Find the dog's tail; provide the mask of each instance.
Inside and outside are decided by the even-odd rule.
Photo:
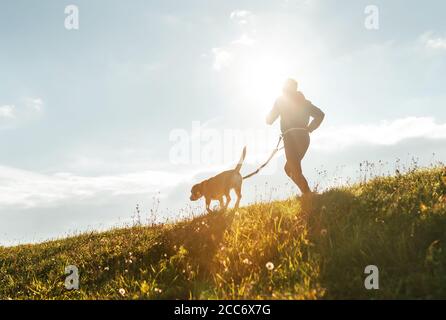
[[[246,154],[246,145],[243,150],[242,155],[237,165],[234,170],[234,171],[239,172],[241,168],[245,158]]]

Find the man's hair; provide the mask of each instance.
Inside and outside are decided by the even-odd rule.
[[[291,78],[288,78],[285,82],[283,87],[283,91],[289,92],[292,91],[297,91],[298,86],[298,82],[295,80]]]

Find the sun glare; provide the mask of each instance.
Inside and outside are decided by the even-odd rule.
[[[250,105],[257,110],[263,111],[258,115],[264,116],[271,108],[275,100],[281,93],[281,89],[284,81],[292,75],[286,62],[278,57],[268,56],[270,57],[256,57],[248,61],[239,69],[240,73],[239,77],[241,93],[248,103]]]

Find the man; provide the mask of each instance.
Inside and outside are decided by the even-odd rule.
[[[308,183],[302,172],[301,162],[309,146],[310,140],[309,134],[318,128],[324,119],[325,114],[304,97],[302,93],[298,91],[298,84],[296,80],[292,79],[288,79],[283,88],[283,95],[277,99],[272,110],[265,121],[271,126],[280,115],[280,122],[284,143],[286,158],[285,172],[299,188],[304,196],[311,193]],[[313,118],[310,123],[310,117]]]

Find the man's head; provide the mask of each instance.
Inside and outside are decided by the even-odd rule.
[[[283,86],[283,92],[286,93],[296,92],[298,88],[298,84],[297,81],[291,78],[290,78],[286,80]]]

